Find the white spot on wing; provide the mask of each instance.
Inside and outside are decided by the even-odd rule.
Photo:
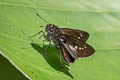
[[[84,46],[86,48],[87,48],[85,44]]]
[[[75,46],[75,49],[79,48],[77,47],[79,46]]]
[[[83,48],[79,47],[80,50]]]
[[[80,32],[80,36],[82,37],[83,36]]]
[[[84,48],[81,49],[84,50]]]
[[[80,39],[80,37],[77,38]]]

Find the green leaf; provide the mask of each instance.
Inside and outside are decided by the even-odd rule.
[[[0,16],[0,50],[2,51],[1,55],[2,55],[12,62],[17,68],[19,70],[28,78],[34,80],[107,80],[119,80],[120,68],[119,70],[120,63],[119,58],[120,54],[120,36],[119,38],[120,31],[119,26],[120,28],[120,4],[119,6],[120,1],[118,0],[63,0],[28,0],[0,0],[0,11],[1,9]],[[74,64],[70,64],[70,66],[66,66],[66,65],[61,66],[60,62],[59,61],[59,55],[60,51],[58,50],[53,46],[51,46],[46,52],[42,47],[43,39],[38,39],[39,35],[32,39],[36,42],[33,44],[30,43],[32,42],[28,37],[33,35],[41,30],[45,31],[45,27],[38,27],[41,25],[46,25],[46,23],[37,16],[36,17],[36,12],[40,14],[40,16],[41,16],[51,24],[55,24],[61,28],[71,28],[78,29],[86,31],[90,33],[90,37],[88,41],[88,43],[94,47],[96,51],[95,55],[91,56],[92,57],[77,60]],[[20,31],[23,30],[26,35],[26,36]],[[48,43],[44,43],[46,44],[45,48]]]
[[[10,62],[1,55],[0,56],[0,79],[3,80],[19,80],[17,79],[23,80],[27,80],[29,79],[25,77],[25,76],[20,73],[22,72],[20,72],[11,64],[10,63]],[[7,74],[7,78],[6,76]]]

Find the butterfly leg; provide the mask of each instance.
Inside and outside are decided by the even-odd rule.
[[[46,36],[44,32],[42,31],[39,32],[29,37],[30,38],[31,38],[41,33]]]
[[[44,32],[42,31],[39,32],[31,36],[28,37],[33,41],[31,42],[35,42],[32,40],[32,36],[33,37],[41,33],[44,33],[42,34],[46,36]],[[41,36],[42,38],[42,35]]]
[[[30,38],[31,38],[37,35],[42,33],[42,34],[39,38],[40,40],[42,36],[43,37],[46,39],[47,39],[47,37],[43,31],[41,31],[29,37]]]
[[[41,37],[44,37],[45,40],[43,40],[43,44],[44,46],[44,42],[47,41],[49,42],[48,46],[46,47],[45,51],[50,47],[51,43],[51,41],[46,35],[43,31],[41,31],[37,33],[32,36],[28,37],[31,38],[37,35],[42,33],[42,35],[38,38],[41,39]]]
[[[38,38],[41,39],[41,37],[44,37],[45,40],[43,40],[43,44],[44,46],[44,42],[47,41],[50,43],[48,45],[45,49],[45,51],[49,48],[51,44],[51,40],[49,40],[45,34],[42,35]]]
[[[47,41],[50,43],[48,45],[45,49],[46,52],[47,50],[51,45],[51,41]]]

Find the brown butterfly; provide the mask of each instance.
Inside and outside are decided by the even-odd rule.
[[[53,42],[56,46],[59,50],[60,49],[65,59],[68,63],[72,63],[80,57],[81,58],[91,56],[93,54],[94,54],[95,51],[93,47],[92,47],[88,44],[86,42],[89,37],[89,36],[88,32],[80,30],[74,29],[64,28],[60,28],[57,26],[53,24],[50,24],[39,15],[40,14],[36,13],[37,15],[38,16],[46,22],[48,23],[46,26],[45,32],[46,30],[47,34],[46,36],[45,33],[42,31],[41,31],[36,34],[32,36],[30,37],[32,37],[38,34],[43,33],[44,38],[50,43],[52,40]]]

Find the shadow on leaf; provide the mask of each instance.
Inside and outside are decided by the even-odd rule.
[[[48,45],[44,46],[45,48],[40,47],[40,45],[35,43],[31,43],[31,45],[35,50],[41,54],[51,67],[55,69],[64,73],[73,79],[73,76],[68,72],[69,68],[68,69],[69,64],[65,63],[65,60],[64,63],[61,64],[60,61],[60,57],[59,59],[60,55],[57,53],[60,53],[59,50],[58,51],[55,47],[51,46],[45,51],[45,49],[47,46]],[[62,62],[63,62],[63,61],[62,60]]]

